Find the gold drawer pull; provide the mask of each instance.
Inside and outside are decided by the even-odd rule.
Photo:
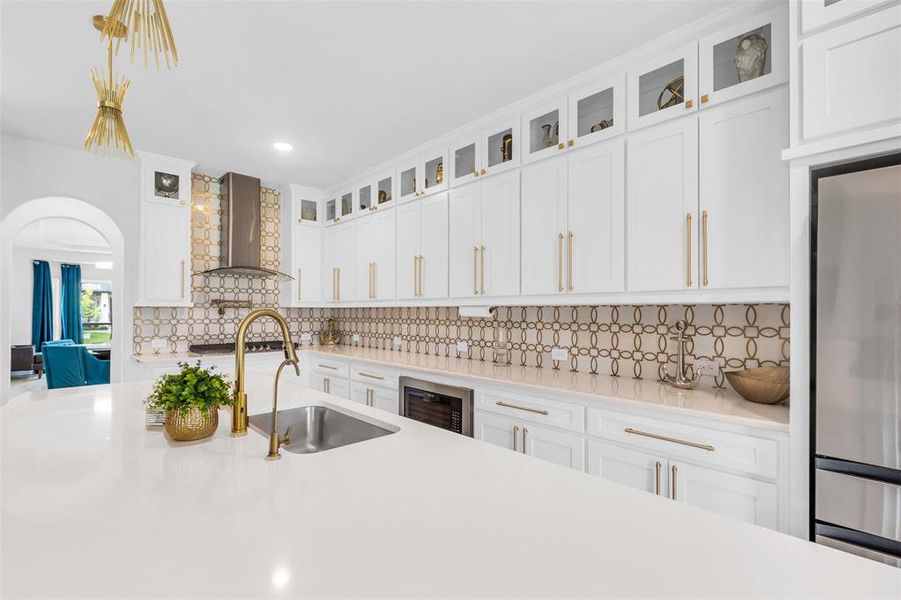
[[[363,372],[358,372],[359,376],[368,378],[381,381],[384,381],[384,377],[373,375]]]
[[[508,403],[498,400],[495,405],[526,411],[547,416],[549,414],[548,410],[531,408]]]
[[[702,250],[703,262],[703,277],[702,281],[704,286],[708,286],[709,282],[708,275],[708,214],[705,209],[702,213],[702,244],[703,252]]]
[[[678,468],[675,464],[671,466],[671,475],[672,479],[671,484],[672,491],[671,498],[673,500],[677,500],[677,478]]]
[[[655,464],[655,495],[659,495],[660,491],[661,473],[662,463],[658,460]]]
[[[317,366],[321,368],[330,370],[337,371],[338,369],[337,367],[321,364],[317,364]]]
[[[517,426],[513,426],[513,451],[516,452],[518,451],[517,444],[517,439],[519,432],[519,427]]]
[[[563,281],[564,277],[564,237],[563,233],[558,233],[558,240],[559,258],[558,267],[558,292],[564,292],[564,285]]]
[[[686,214],[686,266],[687,276],[686,283],[687,287],[692,287],[693,283],[692,280],[692,215],[690,212]]]
[[[627,426],[624,430],[625,433],[637,435],[688,446],[712,452],[716,449],[711,445],[688,441],[653,433],[637,430]]]

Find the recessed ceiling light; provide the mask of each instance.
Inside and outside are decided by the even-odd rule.
[[[277,150],[284,152],[292,151],[293,147],[291,144],[284,142],[273,142],[273,147]]]

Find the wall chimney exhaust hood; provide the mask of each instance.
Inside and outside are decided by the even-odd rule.
[[[221,211],[220,248],[220,267],[202,272],[206,275],[224,275],[257,277],[275,279],[280,282],[293,280],[290,275],[262,267],[261,262],[261,216],[260,179],[230,172],[223,175],[220,179]]]

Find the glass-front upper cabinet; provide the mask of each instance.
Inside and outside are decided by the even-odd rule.
[[[681,48],[662,54],[628,73],[629,117],[628,128],[631,130],[665,121],[697,110],[697,43],[691,43]]]
[[[376,176],[375,187],[375,196],[373,206],[376,210],[383,207],[390,207],[394,205],[393,201],[395,193],[394,185],[395,177],[393,172],[385,172]]]
[[[520,130],[518,117],[500,121],[486,128],[481,139],[481,147],[482,155],[479,176],[501,172],[518,165],[520,161]]]
[[[785,82],[788,78],[787,25],[788,5],[779,5],[771,10],[738,23],[702,39],[699,45],[699,100],[701,108],[723,102]]]
[[[600,80],[590,86],[581,89],[569,95],[569,119],[567,147],[579,147],[616,136],[625,131],[625,107],[624,102],[625,76],[620,74],[616,76]]]
[[[366,214],[372,210],[373,206],[373,185],[370,181],[366,183],[359,184],[357,188],[357,211],[361,214]]]
[[[343,219],[351,217],[354,215],[354,210],[355,200],[354,202],[355,193],[353,189],[342,193],[340,197],[339,212],[339,217]]]
[[[422,176],[421,195],[432,193],[446,189],[448,186],[448,179],[445,175],[445,168],[447,161],[448,150],[446,144],[424,152],[420,156],[419,166]]]
[[[405,201],[417,197],[421,194],[422,180],[418,160],[418,156],[413,156],[401,162],[397,170],[398,190],[399,201]]]
[[[333,223],[338,221],[337,204],[337,198],[333,196],[329,196],[325,203],[325,218],[327,223]]]
[[[483,167],[481,153],[481,136],[478,132],[461,137],[452,142],[450,148],[450,185],[454,186],[464,184],[475,180]]]
[[[567,139],[567,104],[565,98],[561,101],[542,105],[524,114],[522,124],[522,137],[524,144],[522,162],[526,163],[542,159],[562,151],[566,148],[565,140]]]
[[[318,211],[319,207],[317,201],[304,198],[301,198],[300,203],[300,207],[299,222],[305,222],[314,223],[318,222]]]

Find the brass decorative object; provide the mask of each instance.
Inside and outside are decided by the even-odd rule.
[[[789,397],[790,389],[790,371],[788,366],[777,366],[775,367],[763,367],[734,371],[729,371],[724,373],[727,380],[739,395],[749,401],[762,404],[774,404],[784,401]]]
[[[658,110],[660,110],[681,104],[684,100],[684,76],[678,76],[667,84],[660,93],[657,100],[657,104]]]
[[[436,184],[438,184],[442,183],[443,179],[443,161],[439,161],[439,162],[436,169]]]
[[[84,143],[86,149],[105,155],[133,158],[134,152],[126,129],[122,112],[122,107],[130,82],[127,78],[123,77],[116,80],[113,73],[113,60],[112,39],[107,43],[108,63],[108,79],[103,77],[102,71],[91,69],[91,76],[98,98],[97,113]],[[94,15],[93,22],[95,28],[110,26],[111,36],[120,38],[126,35],[127,29],[121,22]]]
[[[613,126],[613,119],[602,120],[598,123],[590,127],[590,132],[592,133],[600,131]]]
[[[144,67],[148,66],[148,51],[152,51],[156,67],[160,69],[160,53],[164,58],[166,68],[177,66],[178,56],[170,23],[162,0],[116,0],[101,31],[101,39],[107,39],[110,44],[116,38],[116,55],[123,38],[128,37],[130,48],[130,62],[134,64],[135,52],[138,47],[142,50]],[[131,35],[127,36],[126,28],[131,27]]]
[[[334,346],[340,343],[341,335],[336,331],[335,318],[329,318],[327,322],[327,328],[319,333],[319,341],[321,346]]]
[[[212,408],[205,412],[198,408],[192,408],[186,411],[172,410],[166,411],[165,422],[165,432],[173,441],[195,441],[212,436],[218,428],[218,409]]]
[[[507,162],[513,159],[513,139],[512,134],[508,133],[502,137],[502,162]]]

